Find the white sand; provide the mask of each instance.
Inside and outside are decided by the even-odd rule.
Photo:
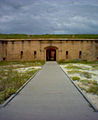
[[[69,64],[63,65],[61,65],[61,68],[71,77],[76,76],[80,77],[81,81],[83,79],[90,80],[94,80],[98,82],[98,70],[94,70],[92,66],[83,64],[78,64],[74,63],[76,64],[70,63]],[[78,73],[72,74],[68,74],[67,70],[68,71],[72,71],[73,69],[70,69],[64,68],[70,65],[77,66],[83,68],[88,68],[88,70],[83,69],[85,70],[81,69],[75,69],[73,70],[77,70],[83,72],[87,72],[91,74],[92,76],[92,78],[88,79],[82,76]],[[86,93],[88,92],[83,91],[85,94],[96,107],[98,108],[98,95],[95,95],[91,93]],[[76,81],[75,82],[76,85],[80,84],[80,82]]]
[[[15,69],[15,70],[19,72],[23,72],[32,71],[34,69],[41,69],[41,67],[39,66],[34,66],[32,67],[21,68]]]
[[[75,64],[71,63],[70,64],[62,65],[61,66],[65,72],[69,73],[67,71],[72,71],[73,69],[67,69],[67,68],[64,68],[69,65],[74,65],[74,66],[77,66],[82,68],[89,68],[89,70],[83,70],[83,69],[74,69],[74,70],[77,70],[82,72],[87,72],[91,74],[92,78],[89,79],[88,80],[91,80],[92,79],[92,80],[96,80],[98,82],[98,70],[94,70],[93,67],[89,65],[85,65],[85,64],[77,64],[75,63]],[[72,76],[79,76],[80,77],[80,79],[85,79],[83,76],[80,76],[80,74],[79,73],[75,73],[75,74],[69,74],[72,77]],[[87,79],[87,78],[86,79]]]

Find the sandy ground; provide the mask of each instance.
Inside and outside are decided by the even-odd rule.
[[[87,72],[91,74],[92,75],[92,80],[94,80],[98,81],[98,70],[93,69],[93,67],[89,65],[83,64],[78,64],[74,63],[76,64],[71,64],[72,65],[77,66],[82,68],[83,69],[79,69],[77,70],[83,72],[81,71],[86,72]],[[70,71],[74,69],[68,69],[64,67],[66,67],[70,64],[67,64],[65,65],[61,65],[62,68],[64,68],[64,70],[68,73],[67,71]],[[80,76],[80,74],[76,73],[69,76],[78,76],[82,79],[86,79],[84,78],[86,77]],[[87,79],[90,80],[91,80],[91,79]],[[75,70],[76,70],[76,69],[75,68]]]
[[[39,66],[34,66],[32,67],[21,68],[15,69],[15,70],[19,72],[23,72],[32,71],[32,69],[41,69],[41,67]]]
[[[71,64],[75,66],[77,66],[85,69],[84,70],[81,69],[78,69],[78,71],[85,71],[85,72],[89,72],[92,75],[92,80],[96,80],[98,82],[98,70],[95,70],[92,68],[92,66],[89,65],[85,65],[85,64]],[[83,91],[87,97],[98,108],[98,95],[92,94],[92,93],[87,93],[87,92]],[[72,69],[68,69],[64,67],[68,66],[68,64],[65,65],[61,65],[61,67],[70,77],[76,76],[80,77],[80,79],[85,79],[85,77],[81,77],[80,74],[76,73],[75,74],[68,74],[68,72],[67,71],[73,70]],[[77,85],[80,83],[76,81],[73,82]],[[91,79],[88,79],[88,80],[91,80]],[[88,68],[86,69],[86,68]],[[94,75],[93,74],[94,74]],[[86,78],[87,79],[87,78]]]

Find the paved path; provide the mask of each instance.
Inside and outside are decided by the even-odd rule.
[[[86,101],[83,97],[74,86],[70,81],[69,79],[64,73],[56,62],[49,62],[45,64],[43,68],[28,84],[6,107],[0,109],[0,120],[98,120],[98,113],[94,112],[93,111],[93,110]]]

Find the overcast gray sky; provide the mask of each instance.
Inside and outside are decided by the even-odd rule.
[[[82,33],[89,34],[98,34],[98,0],[0,0],[0,33],[17,33],[36,34],[84,34]]]

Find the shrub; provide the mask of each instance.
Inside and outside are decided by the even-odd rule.
[[[80,79],[80,77],[75,76],[71,78],[73,79],[71,80],[75,81],[79,81]]]

